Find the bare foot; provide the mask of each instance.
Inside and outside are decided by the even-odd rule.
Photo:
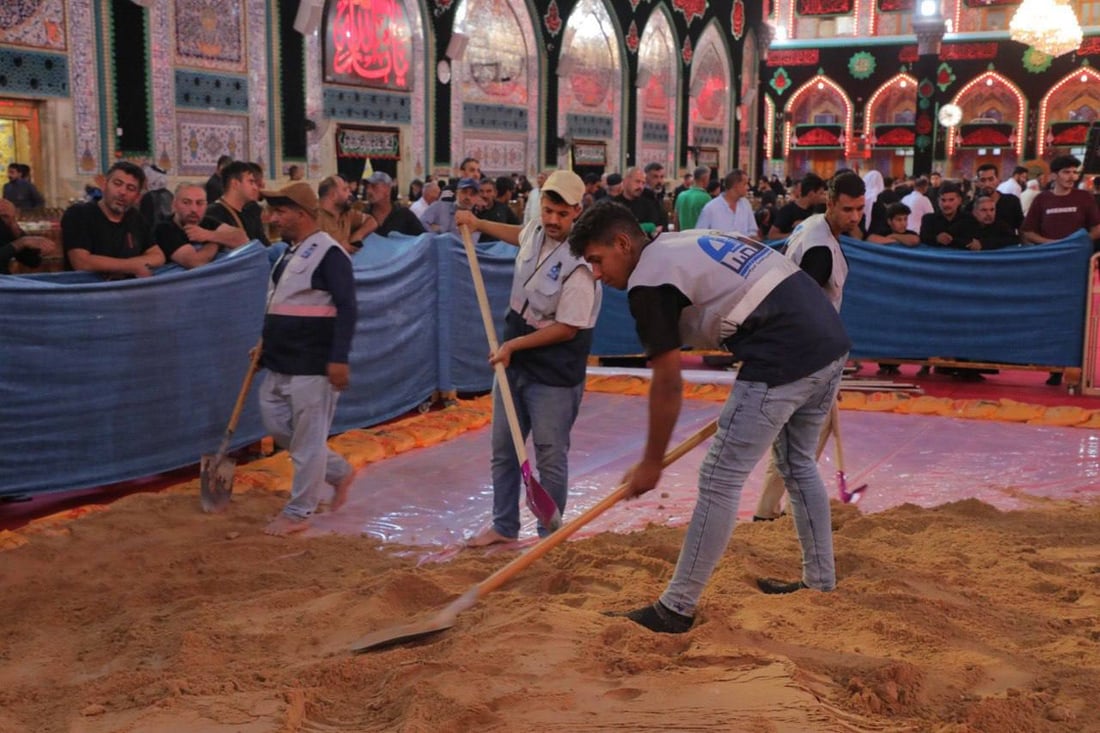
[[[355,479],[356,473],[353,469],[348,476],[335,486],[335,490],[331,502],[331,510],[335,512],[339,510],[347,501],[349,490]]]
[[[265,526],[264,533],[275,536],[288,536],[306,530],[310,525],[309,519],[299,520],[293,519],[281,514]]]
[[[473,548],[485,547],[497,544],[513,542],[516,538],[506,537],[498,533],[491,525],[479,533],[466,542],[466,547]]]

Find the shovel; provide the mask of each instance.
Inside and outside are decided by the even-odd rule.
[[[558,529],[562,523],[560,511],[555,501],[534,476],[526,453],[525,442],[520,429],[513,398],[504,365],[498,362],[494,365],[497,385],[500,391],[517,458],[521,466],[521,474],[525,489],[526,505],[543,526],[552,532]],[[468,227],[463,225],[460,229],[476,292],[484,327],[491,351],[495,354],[500,349],[491,314],[487,295],[474,246]]]
[[[843,503],[857,503],[862,497],[864,492],[869,486],[865,483],[849,491],[846,476],[844,469],[844,461],[840,427],[838,404],[834,402],[831,411],[831,428],[833,436],[837,467],[837,477],[840,498]]]
[[[500,587],[601,514],[627,496],[630,484],[624,482],[611,494],[570,522],[498,570],[480,583],[471,587],[457,599],[430,618],[379,630],[360,638],[351,648],[352,653],[361,653],[398,644],[441,632],[454,626],[458,614],[472,607],[484,596]],[[715,433],[718,424],[716,420],[709,423],[681,443],[665,455],[662,465],[667,467]]]
[[[225,509],[231,498],[236,461],[227,456],[230,441],[236,429],[255,374],[261,357],[262,341],[253,349],[250,363],[217,454],[213,455],[203,455],[201,459],[201,471],[200,500],[203,511],[207,513],[219,512]]]

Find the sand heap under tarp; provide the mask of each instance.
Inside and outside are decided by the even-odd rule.
[[[680,730],[703,731],[986,731],[993,733],[1100,730],[1094,703],[1100,679],[1100,507],[1046,503],[1030,511],[1003,513],[972,500],[929,510],[906,505],[871,517],[834,504],[840,586],[836,593],[765,597],[752,587],[756,575],[796,577],[798,555],[791,520],[738,525],[727,556],[703,599],[697,626],[685,636],[658,636],[600,611],[627,609],[653,600],[671,574],[684,530],[659,527],[628,535],[603,534],[559,548],[461,617],[455,627],[427,640],[361,656],[348,655],[349,644],[369,631],[432,613],[515,556],[509,552],[462,552],[452,562],[417,565],[417,555],[354,537],[270,538],[260,530],[284,499],[267,491],[239,495],[225,516],[202,516],[192,495],[135,495],[74,522],[39,532],[31,543],[0,555],[0,732],[268,733],[272,731]]]

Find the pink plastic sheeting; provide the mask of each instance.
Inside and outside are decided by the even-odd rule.
[[[1034,506],[1035,497],[1087,501],[1100,492],[1100,432],[937,417],[841,411],[848,486],[870,485],[858,506],[865,512],[877,512],[906,502],[928,507],[974,497],[1004,510]],[[486,525],[490,519],[492,491],[489,478],[489,428],[484,428],[431,448],[415,450],[370,466],[357,478],[346,507],[337,513],[316,516],[313,531],[368,535],[388,543],[439,547],[459,544]],[[647,421],[646,398],[587,392],[574,430],[570,457],[571,487],[566,522],[614,491],[626,469],[640,457]],[[608,531],[627,532],[642,529],[649,523],[678,525],[688,522],[695,501],[695,479],[709,440],[666,470],[656,491],[613,507],[583,529],[580,537]],[[722,403],[685,400],[674,444],[717,417]],[[750,520],[759,495],[764,468],[764,461],[755,469],[742,494],[740,517]],[[836,497],[837,485],[832,442],[828,444],[820,466],[829,491]],[[522,538],[534,535],[534,520],[524,507]]]

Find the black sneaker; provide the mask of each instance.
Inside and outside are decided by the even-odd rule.
[[[792,582],[785,581],[771,578],[758,578],[756,582],[761,591],[766,594],[787,594],[808,588],[801,580]]]
[[[652,605],[626,612],[604,612],[606,616],[627,618],[652,631],[659,633],[679,634],[687,632],[693,624],[694,618],[677,613],[664,606],[660,601],[656,601]]]
[[[1049,386],[1060,386],[1062,383],[1063,376],[1061,372],[1053,372],[1049,374],[1048,378],[1045,383]]]

